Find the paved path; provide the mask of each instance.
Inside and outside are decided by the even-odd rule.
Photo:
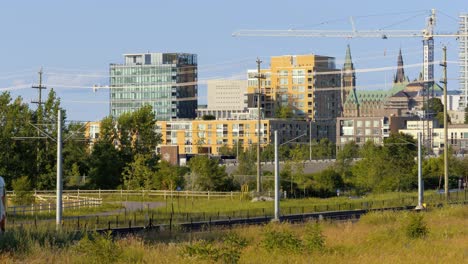
[[[102,216],[114,215],[122,213],[126,211],[127,213],[139,210],[152,209],[161,207],[165,206],[165,202],[142,202],[127,201],[123,202],[114,202],[117,203],[121,203],[123,207],[123,208],[118,209],[110,211],[91,214],[83,215],[83,217]],[[74,216],[70,218],[76,218]]]

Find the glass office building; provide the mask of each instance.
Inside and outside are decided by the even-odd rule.
[[[145,105],[151,105],[155,114],[157,120],[170,120],[178,118],[195,118],[197,105],[197,55],[184,53],[141,53],[137,54],[124,54],[125,64],[110,64],[110,115],[117,117],[126,112],[132,112]]]

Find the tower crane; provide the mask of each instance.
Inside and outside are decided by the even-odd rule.
[[[297,30],[293,29],[285,30],[238,30],[231,35],[234,37],[309,37],[318,38],[322,37],[331,38],[380,38],[384,39],[391,38],[422,38],[423,42],[423,71],[422,75],[423,89],[427,101],[430,97],[434,95],[433,85],[434,81],[434,37],[464,38],[468,38],[468,34],[464,32],[434,32],[436,21],[436,10],[432,9],[430,14],[427,19],[425,28],[421,30],[356,30],[353,19],[351,19],[352,30]],[[428,91],[432,85],[432,93]]]
[[[351,18],[351,23],[353,27],[353,31],[339,30],[297,30],[293,29],[285,30],[240,30],[233,33],[232,36],[237,37],[312,37],[316,38],[320,37],[337,38],[380,38],[384,39],[391,38],[401,38],[422,37],[423,41],[423,82],[428,85],[434,81],[434,37],[453,37],[457,38],[462,37],[467,37],[467,34],[444,32],[435,33],[434,30],[436,23],[436,10],[432,9],[427,21],[425,29],[419,30],[362,30],[356,31],[353,20]]]

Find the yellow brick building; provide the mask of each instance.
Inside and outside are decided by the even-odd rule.
[[[219,149],[224,146],[241,151],[250,147],[256,146],[258,142],[257,137],[257,120],[181,120],[177,121],[157,121],[157,132],[162,133],[162,141],[161,145],[169,145],[178,146],[178,150],[179,154],[186,154],[209,153],[216,155],[219,154]],[[316,139],[317,129],[312,122],[293,120],[267,119],[261,121],[260,134],[261,132],[261,145],[264,146],[274,142],[274,130],[279,130],[278,134],[280,142],[284,142],[299,137],[296,142],[309,142],[310,137]],[[309,125],[312,125],[312,134],[309,135]]]
[[[335,64],[335,59],[331,57],[312,55],[293,55],[277,56],[271,57],[270,68],[261,70],[262,77],[261,82],[261,93],[265,96],[261,106],[264,110],[265,117],[274,117],[276,109],[281,106],[291,108],[295,116],[302,116],[314,120],[327,120],[335,118],[340,115],[341,91],[340,93],[341,83],[340,70],[336,69]],[[257,70],[248,70],[248,93],[253,94],[258,92],[258,87]]]

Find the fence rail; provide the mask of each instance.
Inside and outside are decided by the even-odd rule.
[[[160,196],[165,199],[169,197],[202,197],[210,199],[211,198],[238,198],[244,193],[240,192],[227,192],[205,191],[192,191],[186,190],[182,191],[172,190],[126,190],[122,189],[118,190],[82,190],[79,189],[75,190],[64,190],[63,193],[64,197],[69,196],[73,196],[80,197],[81,195],[86,196],[96,196],[99,198],[104,195],[120,195],[121,197],[126,196]],[[51,196],[55,196],[56,192],[55,190],[35,190],[33,194],[37,197]],[[6,195],[15,195],[14,191],[8,191]]]
[[[32,214],[42,212],[48,212],[50,213],[56,210],[56,202],[49,202],[47,203],[41,203],[28,205],[8,206],[7,209],[7,213],[14,216],[17,215],[21,215]],[[63,200],[62,205],[63,210],[68,209],[75,209],[83,207],[96,207],[102,205],[102,198],[86,197],[81,196],[81,197],[77,196],[65,195]],[[55,196],[47,195],[47,197],[55,199]],[[40,196],[45,196],[44,194]]]

